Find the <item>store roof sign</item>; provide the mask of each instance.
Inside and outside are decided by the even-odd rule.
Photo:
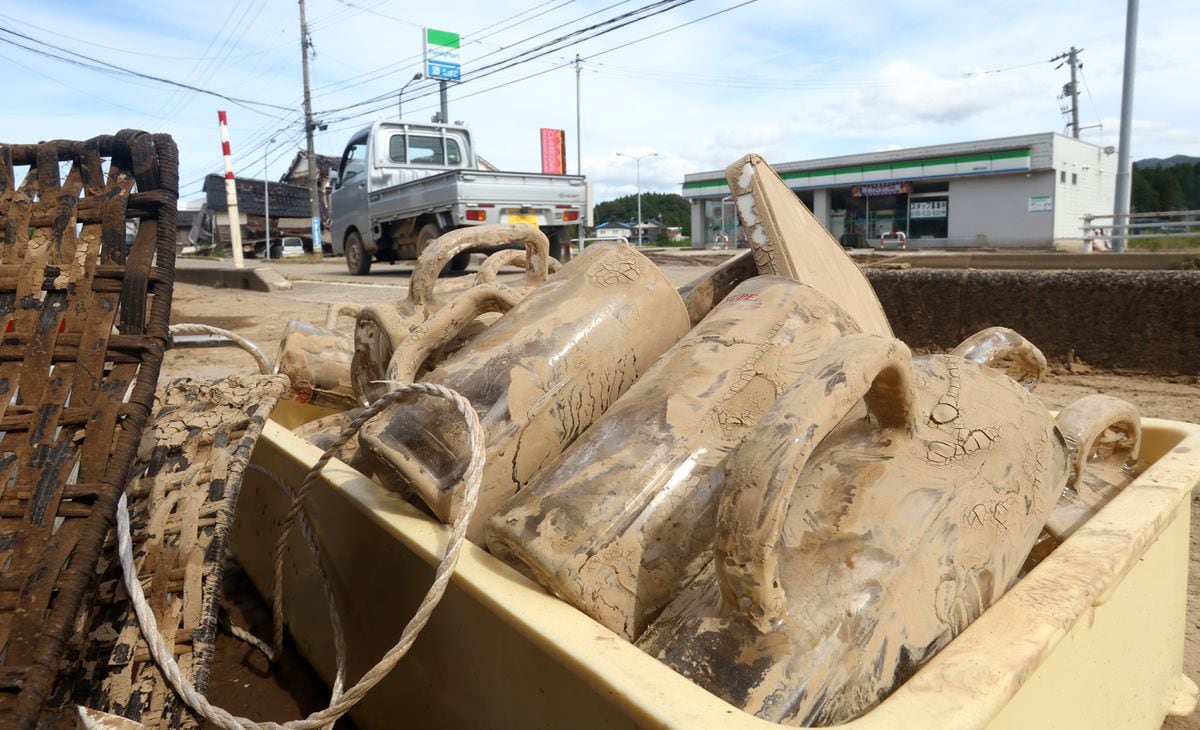
[[[460,34],[429,28],[424,28],[424,53],[427,78],[454,81],[461,81],[460,47]]]

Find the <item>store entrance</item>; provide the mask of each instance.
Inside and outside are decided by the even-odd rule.
[[[908,182],[857,186],[830,191],[831,207],[831,232],[846,248],[871,247],[877,246],[884,233],[898,231],[907,233],[908,223]]]

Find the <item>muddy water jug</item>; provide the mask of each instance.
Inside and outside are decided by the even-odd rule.
[[[558,459],[515,496],[489,524],[488,548],[614,631],[633,640],[668,601],[692,564],[702,565],[713,537],[715,485],[707,476],[792,381],[833,341],[858,329],[848,316],[819,291],[786,278],[770,276],[745,280],[663,357]]]
[[[1005,374],[951,355],[913,358],[902,342],[869,335],[851,335],[838,341],[777,401],[723,466],[724,489],[718,508],[713,567],[667,608],[638,645],[731,703],[768,720],[806,726],[842,723],[870,709],[1000,596],[1014,580],[1068,476],[1066,448],[1050,414],[1033,396]],[[865,402],[870,416],[845,418]]]
[[[468,227],[450,232],[438,238],[422,251],[414,267],[407,297],[403,300],[365,306],[357,318],[353,340],[353,357],[350,377],[355,395],[363,406],[387,392],[387,386],[381,382],[395,349],[422,322],[463,293],[463,289],[439,294],[435,290],[441,272],[455,257],[468,255],[473,250],[498,246],[519,245],[524,246],[524,256],[520,258],[526,269],[526,277],[517,285],[500,288],[504,295],[498,302],[499,311],[505,311],[547,279],[550,268],[549,241],[538,228],[517,224],[498,224]],[[491,283],[501,263],[513,261],[512,252],[505,251],[493,255],[493,264],[483,266],[475,281]],[[464,327],[458,342],[450,343],[452,349],[484,328],[475,323],[470,329]]]
[[[664,274],[640,253],[627,245],[590,247],[422,380],[447,386],[465,396],[478,411],[486,431],[486,463],[479,505],[468,536],[481,544],[483,522],[580,434],[670,347],[688,331],[689,321],[683,301]],[[427,398],[396,403],[365,428],[359,441],[386,466],[382,474],[386,485],[401,489],[411,487],[439,518],[449,522],[456,516],[467,452],[461,417],[447,404]],[[415,377],[423,357],[449,339],[474,313],[448,306],[418,328],[396,351],[389,367],[393,378],[402,382]],[[487,306],[486,296],[476,291],[480,308]]]

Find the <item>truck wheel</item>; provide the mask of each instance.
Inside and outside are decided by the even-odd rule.
[[[348,270],[351,275],[366,275],[369,271],[372,263],[370,254],[366,252],[360,234],[356,231],[352,231],[347,234],[345,244],[345,257]]]
[[[419,231],[417,237],[417,255],[419,256],[425,249],[429,245],[443,233],[435,223],[426,223]],[[443,271],[439,272],[439,276],[443,276],[446,272],[459,273],[466,270],[470,261],[470,252],[465,252],[452,258]]]

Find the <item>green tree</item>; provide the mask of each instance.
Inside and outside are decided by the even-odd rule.
[[[691,236],[690,226],[691,220],[690,203],[679,194],[649,192],[642,194],[642,218],[647,221],[652,220],[660,221],[664,226],[681,228],[684,236]],[[615,221],[634,223],[637,217],[637,195],[627,195],[611,200],[596,204],[594,208],[594,218],[596,222]]]
[[[1200,163],[1186,161],[1164,166],[1155,166],[1134,164],[1133,169],[1131,195],[1132,208],[1136,212],[1144,212],[1200,209]]]

